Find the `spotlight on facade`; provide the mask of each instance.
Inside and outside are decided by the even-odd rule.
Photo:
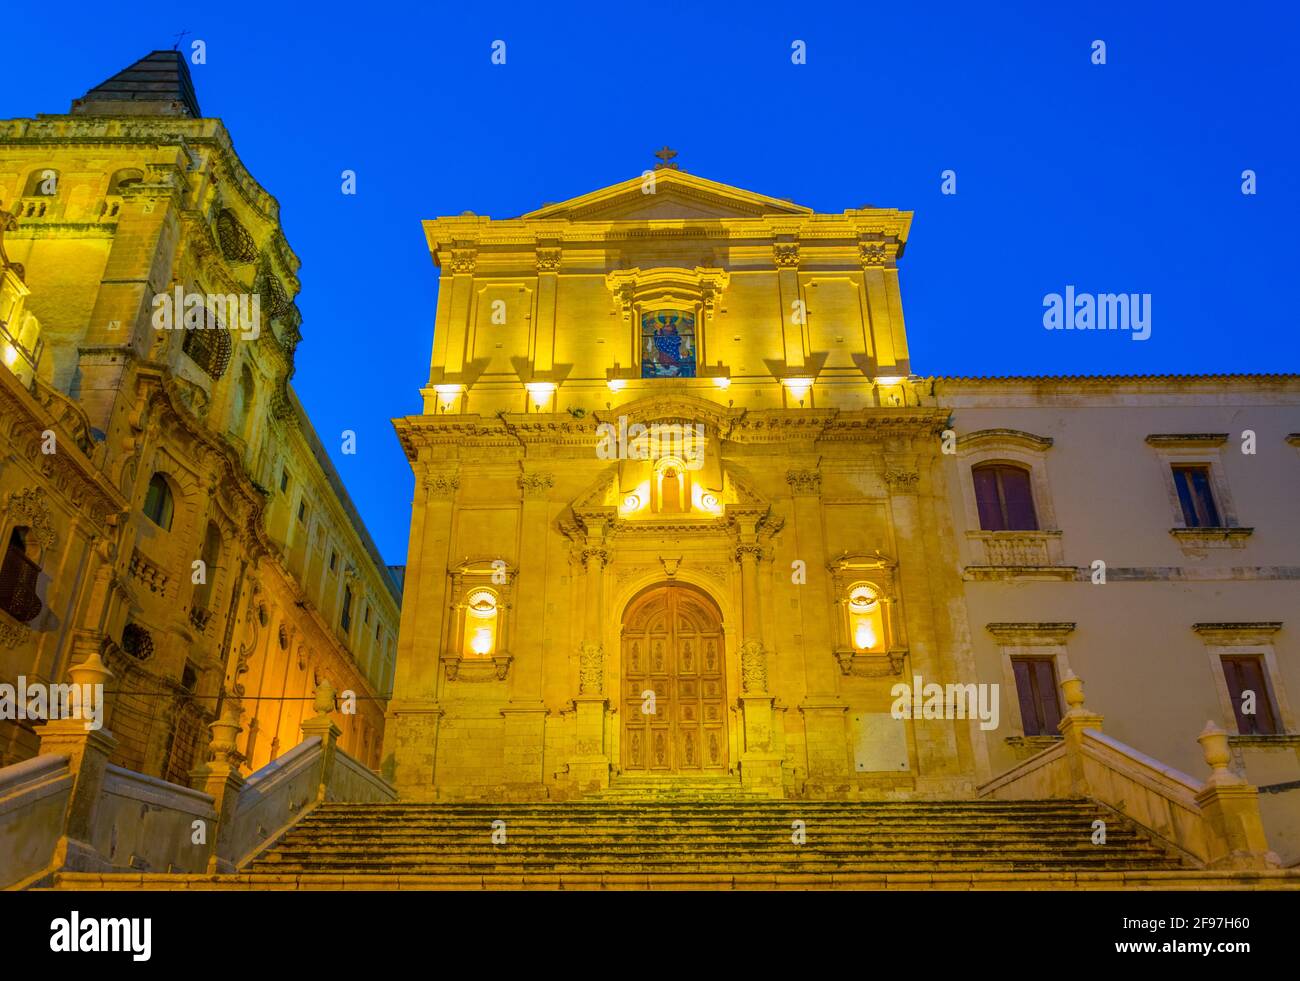
[[[617,393],[623,390],[626,385],[626,379],[610,379],[607,383],[608,389],[612,392]]]
[[[455,384],[436,385],[434,388],[439,405],[445,409],[455,404],[459,398],[464,389],[463,385]]]
[[[556,389],[556,384],[549,382],[534,382],[526,384],[526,388],[534,405],[540,409],[549,401]]]
[[[632,513],[640,509],[642,503],[641,499],[636,493],[626,495],[621,506],[622,513]]]
[[[805,377],[783,378],[783,384],[791,397],[800,402],[802,402],[807,396],[813,383],[813,379]]]
[[[730,387],[731,379],[727,376],[719,376],[714,378],[714,383],[716,387],[722,390],[726,390]]]

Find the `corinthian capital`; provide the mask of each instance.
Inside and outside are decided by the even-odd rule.
[[[892,468],[883,472],[883,479],[891,491],[897,493],[910,493],[915,491],[919,480],[919,473],[915,470]]]
[[[814,469],[795,469],[787,472],[787,481],[791,486],[793,493],[797,496],[819,496],[821,491],[821,475],[819,471]]]
[[[453,471],[427,469],[420,473],[420,479],[430,496],[437,498],[451,498],[460,486],[459,475]]]
[[[544,471],[533,471],[522,474],[519,478],[518,483],[525,497],[530,498],[545,499],[550,488],[554,487],[554,474]]]
[[[581,554],[583,565],[587,566],[592,558],[597,559],[600,563],[601,568],[608,564],[610,558],[610,554],[608,550],[602,547],[596,546],[582,548]]]

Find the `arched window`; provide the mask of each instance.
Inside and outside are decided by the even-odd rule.
[[[195,587],[193,606],[198,609],[209,610],[211,596],[220,561],[222,540],[220,532],[214,522],[208,522],[201,556],[204,563],[204,582]]]
[[[352,591],[350,587],[345,585],[342,609],[340,620],[340,625],[344,632],[350,631],[351,623],[351,608],[353,597]]]
[[[1030,473],[1026,468],[1006,464],[996,463],[976,466],[972,471],[981,529],[987,531],[1030,531],[1039,529],[1032,493]]]
[[[144,172],[134,168],[125,168],[114,173],[110,181],[107,194],[112,195],[118,195],[122,188],[143,183]]]
[[[174,500],[170,486],[165,476],[159,472],[155,472],[150,480],[144,503],[143,511],[146,517],[165,530],[170,530],[174,511]]]
[[[30,172],[24,191],[25,197],[53,196],[57,195],[59,182],[59,171],[49,167],[40,167]]]
[[[655,465],[655,496],[656,510],[661,513],[682,513],[690,510],[690,486],[684,463],[675,457],[665,457]]]
[[[3,560],[0,564],[0,608],[20,623],[28,623],[41,612],[42,604],[37,594],[37,586],[40,574],[40,566],[28,553],[27,546],[28,528],[18,527],[12,531]]]
[[[229,428],[232,433],[240,434],[246,432],[247,415],[251,411],[255,396],[255,385],[252,372],[247,364],[243,364],[235,391]]]

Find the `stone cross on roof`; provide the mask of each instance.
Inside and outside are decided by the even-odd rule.
[[[673,158],[677,156],[677,151],[670,149],[666,145],[654,154],[661,162],[655,165],[655,169],[679,169],[679,165],[671,162]]]

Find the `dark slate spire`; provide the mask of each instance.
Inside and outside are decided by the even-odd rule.
[[[162,50],[153,52],[89,91],[80,99],[73,101],[71,113],[97,115],[177,115],[197,118],[201,116],[187,62],[182,53],[175,50]]]

